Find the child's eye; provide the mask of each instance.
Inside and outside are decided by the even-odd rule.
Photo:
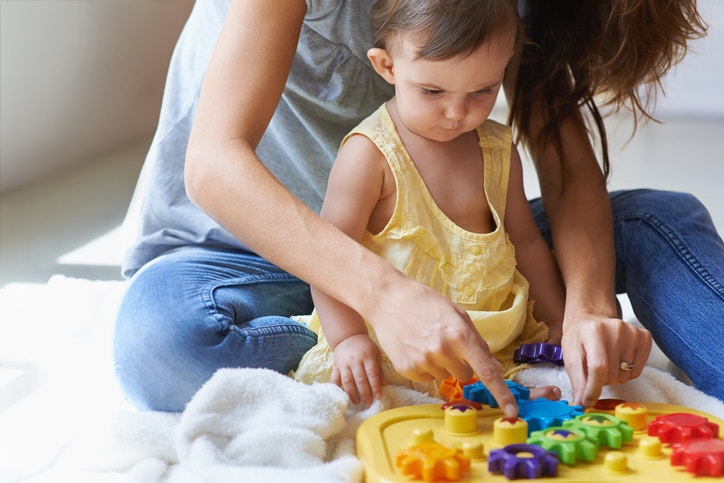
[[[421,91],[423,95],[428,96],[433,96],[431,97],[439,96],[443,94],[442,90],[433,89],[421,88]]]
[[[479,95],[489,95],[493,93],[493,90],[489,88],[485,88],[478,91],[476,91],[472,94]]]

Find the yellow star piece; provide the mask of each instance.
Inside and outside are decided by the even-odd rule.
[[[403,475],[430,482],[443,480],[450,481],[458,481],[462,475],[470,470],[470,459],[464,455],[462,450],[434,442],[423,442],[400,452],[396,457],[396,465]]]

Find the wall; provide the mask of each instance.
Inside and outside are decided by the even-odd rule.
[[[81,0],[0,0],[0,193],[43,177],[47,177],[151,134],[156,123],[167,65],[175,41],[192,5],[192,0],[135,0],[113,1]],[[720,123],[724,118],[724,8],[722,0],[699,0],[701,12],[711,27],[709,37],[695,44],[689,56],[665,81],[668,95],[659,102],[656,115],[670,125],[677,120],[697,118]],[[612,188],[645,185],[654,177],[657,188],[681,184],[681,175],[674,167],[669,171],[653,168],[636,155],[637,160],[625,163],[617,156]],[[695,172],[686,178],[691,185],[721,179],[719,172]],[[721,151],[714,149],[702,162],[723,166]],[[627,135],[624,129],[618,146],[632,154],[632,145],[626,145]],[[531,194],[535,195],[535,182],[530,182]],[[644,155],[652,164],[656,160]]]
[[[165,76],[173,46],[193,4],[192,0],[99,1],[95,0],[1,0],[0,9],[0,192],[4,192],[41,178],[50,176],[153,133],[157,119]]]

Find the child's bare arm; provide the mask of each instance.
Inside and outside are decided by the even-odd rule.
[[[549,342],[560,344],[565,301],[565,291],[558,267],[550,249],[540,233],[535,222],[524,192],[521,159],[514,145],[511,153],[511,164],[505,220],[506,229],[515,248],[518,269],[526,278],[530,285],[530,297],[535,301],[534,312],[536,319],[545,322],[550,328]]]
[[[360,242],[366,230],[371,214],[379,199],[384,179],[384,172],[379,158],[386,162],[377,148],[367,137],[355,135],[350,137],[340,150],[330,173],[326,195],[320,214],[322,218],[338,228],[355,241]],[[367,333],[363,319],[354,310],[312,287],[312,291],[316,309],[329,344],[333,348],[341,341],[352,335]]]
[[[332,298],[320,291],[312,288],[312,293],[317,311],[328,343],[334,352],[334,358],[333,369],[330,381],[344,389],[354,404],[361,402],[368,406],[372,403],[373,399],[381,397],[383,380],[380,362],[380,352],[375,342],[370,339],[365,323],[361,316],[351,308]]]
[[[383,167],[386,162],[379,151],[369,139],[359,134],[349,138],[339,152],[330,174],[327,191],[321,212],[322,218],[334,225],[354,240],[360,242],[366,230],[372,213],[379,200],[385,176]],[[361,401],[368,405],[372,402],[372,397],[381,397],[382,377],[379,363],[380,353],[376,345],[369,337],[364,320],[356,311],[312,286],[312,294],[324,333],[330,346],[336,353],[332,381],[345,389],[354,403]]]

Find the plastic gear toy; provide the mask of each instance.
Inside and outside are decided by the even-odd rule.
[[[484,406],[479,410],[465,401],[453,401],[441,409],[441,403],[393,408],[372,416],[361,424],[357,433],[356,453],[364,465],[364,480],[368,483],[409,483],[413,480],[457,481],[461,483],[502,482],[508,478],[533,479],[541,467],[540,480],[564,483],[596,482],[607,483],[638,483],[645,481],[672,483],[689,480],[703,483],[719,481],[724,483],[724,442],[720,436],[710,439],[698,439],[683,443],[664,443],[656,436],[649,436],[646,430],[633,430],[633,440],[627,441],[626,419],[615,416],[617,412],[654,422],[659,416],[680,415],[673,418],[660,418],[655,426],[666,427],[664,434],[674,431],[669,428],[704,422],[724,427],[724,422],[716,416],[682,406],[645,402],[639,403],[615,401],[606,402],[604,410],[600,409],[576,415],[576,407],[550,401],[547,415],[542,411],[537,416],[543,418],[562,417],[558,411],[575,414],[567,423],[537,431],[528,437],[524,419],[506,419],[501,409]],[[703,424],[697,432],[714,434],[710,424]],[[551,475],[554,465],[552,452],[558,456],[557,475]],[[616,432],[621,433],[621,448],[612,447],[618,445]],[[518,402],[524,407],[537,401]],[[681,414],[698,417],[680,418]]]
[[[584,433],[589,438],[597,441],[599,445],[610,447],[616,449],[621,448],[622,443],[632,441],[634,432],[633,428],[623,421],[615,417],[609,415],[598,413],[588,413],[564,422],[563,427],[568,429],[573,428],[578,429]]]
[[[490,391],[483,383],[479,381],[472,384],[467,385],[463,387],[463,398],[483,404],[486,404],[493,408],[497,408],[498,404]],[[530,390],[527,388],[519,384],[509,380],[504,380],[507,386],[515,398],[517,402],[525,401],[530,399]]]
[[[529,427],[529,433],[540,430],[556,426],[560,426],[566,421],[584,414],[582,406],[571,406],[565,401],[552,401],[542,398],[538,399],[518,402],[519,406],[519,412],[518,417],[526,421]]]
[[[458,481],[460,476],[470,470],[470,459],[464,455],[462,450],[432,441],[415,445],[397,455],[396,460],[396,465],[403,475],[430,482],[435,481]]]
[[[683,465],[688,472],[698,476],[704,476],[721,477],[724,473],[724,441],[717,439],[695,441],[682,445],[675,446],[672,452],[670,461],[672,466],[679,466]]]
[[[520,478],[535,479],[544,476],[557,476],[558,472],[558,459],[556,455],[547,451],[543,448],[539,446],[530,444],[513,444],[500,449],[492,450],[488,458],[488,472],[495,474],[503,474],[508,479],[516,479]]]
[[[463,388],[468,385],[478,382],[478,378],[474,377],[463,383],[457,380],[454,376],[450,375],[440,383],[438,390],[441,396],[450,401],[464,398],[463,397]]]
[[[590,438],[582,431],[574,428],[552,427],[547,429],[533,432],[528,440],[528,444],[538,445],[546,450],[556,453],[560,461],[568,465],[573,465],[578,459],[590,462],[595,460],[598,450],[598,442]]]
[[[684,413],[673,413],[659,416],[649,423],[648,428],[648,435],[658,437],[662,443],[676,444],[677,443],[686,443],[696,440],[718,438],[719,430],[719,426],[709,421],[704,417],[692,414]]]
[[[541,342],[542,343],[522,344],[514,353],[514,362],[534,364],[543,363],[550,363],[560,366],[564,365],[562,350],[561,346],[549,343]]]
[[[599,399],[595,404],[592,409],[599,411],[614,411],[617,406],[629,402],[621,399]]]
[[[446,402],[441,405],[441,409],[444,410],[449,407],[456,406],[464,406],[478,410],[482,410],[482,404],[474,401],[471,401],[467,399],[462,398],[458,399],[451,400]]]

